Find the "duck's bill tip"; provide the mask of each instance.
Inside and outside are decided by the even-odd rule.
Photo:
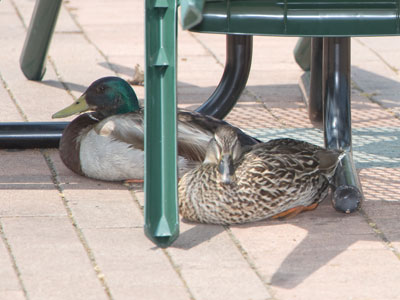
[[[63,118],[79,113],[89,110],[89,107],[86,101],[85,96],[86,95],[82,95],[79,99],[69,106],[59,111],[52,115],[52,119],[59,118]]]

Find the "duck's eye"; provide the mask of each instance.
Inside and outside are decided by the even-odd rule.
[[[103,85],[101,85],[97,87],[97,92],[99,93],[103,93],[106,89],[107,88]]]
[[[124,103],[123,102],[121,95],[117,95],[114,99],[114,101],[116,105],[120,105]]]

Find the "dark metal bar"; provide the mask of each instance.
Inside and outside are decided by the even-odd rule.
[[[293,51],[295,60],[299,66],[304,70],[302,71],[310,71],[311,59],[311,54],[310,56],[311,50],[311,37],[300,37],[297,42]]]
[[[13,149],[30,148],[58,148],[62,132],[69,123],[70,122],[15,122],[11,123],[0,123],[0,148],[9,148]]]
[[[322,122],[323,118],[322,107],[322,56],[323,42],[323,38],[315,38],[315,37],[311,39],[311,62],[310,69],[311,67],[310,82],[310,90],[308,107],[309,117],[312,122]]]
[[[20,59],[21,70],[28,79],[33,80],[41,80],[45,72],[45,61],[50,43],[56,23],[59,13],[62,1],[63,0],[37,0],[28,30]]]
[[[245,87],[247,82],[250,71],[252,58],[252,53],[253,37],[250,35],[226,35],[226,62],[224,72],[219,84],[214,92],[207,101],[196,110],[197,111],[203,114],[210,115],[222,119],[229,113],[236,103]]]
[[[355,167],[352,156],[350,91],[351,87],[350,80],[350,37],[331,37],[323,39],[323,94],[324,116],[324,139],[326,147],[332,149],[341,149],[345,151],[346,155],[339,165],[334,180],[335,189],[332,198],[335,209],[347,213],[355,211],[359,206],[363,198],[362,189]]]

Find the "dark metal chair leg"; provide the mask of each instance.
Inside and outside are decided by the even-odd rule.
[[[252,52],[253,36],[249,35],[226,35],[226,62],[224,72],[219,84],[214,92],[207,101],[196,110],[197,111],[203,114],[210,115],[221,119],[225,117],[235,105],[246,85],[248,77],[250,72],[252,56]]]
[[[45,72],[45,61],[52,36],[61,6],[62,0],[37,0],[31,20],[20,59],[20,63],[21,69],[25,76],[30,80],[41,80]]]
[[[334,206],[336,210],[348,213],[355,211],[359,206],[363,198],[361,186],[355,167],[352,156],[351,123],[350,91],[351,87],[350,80],[350,37],[331,37],[323,39],[323,88],[324,122],[324,138],[326,147],[332,149],[342,149],[348,154],[344,157],[338,167],[334,181],[335,188],[332,199]]]
[[[322,54],[323,38],[311,38],[311,64],[310,85],[309,100],[308,107],[309,117],[312,122],[322,122],[323,118],[322,107]]]
[[[311,60],[311,54],[310,56],[311,50],[311,38],[309,37],[302,37],[300,38],[299,38],[294,49],[294,56],[295,60],[300,67],[305,71],[309,71],[310,70]]]

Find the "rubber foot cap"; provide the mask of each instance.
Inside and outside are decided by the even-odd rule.
[[[333,205],[335,209],[341,212],[348,213],[352,213],[358,209],[361,203],[363,196],[359,189],[354,186],[348,186],[344,185],[340,186],[334,191],[332,199]]]

